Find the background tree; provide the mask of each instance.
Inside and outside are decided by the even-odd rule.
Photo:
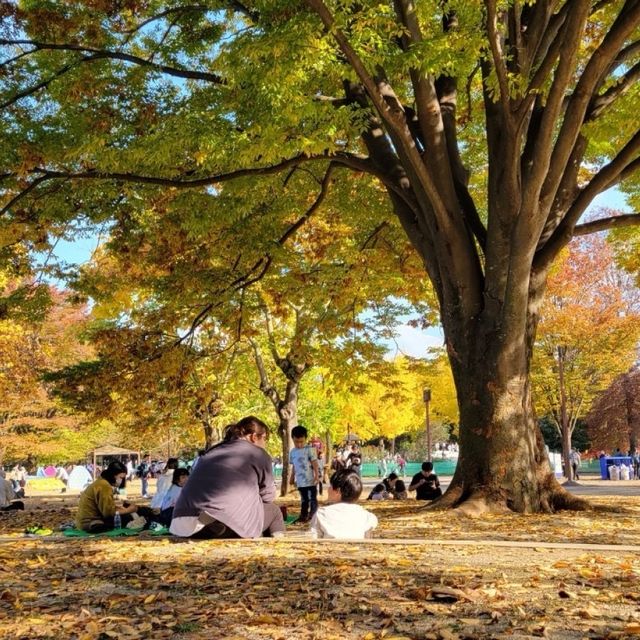
[[[622,451],[638,451],[640,440],[640,369],[633,367],[627,372],[616,377],[609,387],[600,393],[594,402],[586,418],[588,431],[594,449],[611,452],[618,448]]]
[[[636,179],[640,141],[636,115],[639,7],[637,0],[498,4],[495,0],[472,3],[411,2],[343,4],[319,0],[204,4],[151,2],[110,5],[62,0],[3,6],[5,59],[0,89],[4,137],[4,225],[21,221],[57,233],[55,224],[83,214],[101,222],[132,201],[147,198],[166,187],[191,194],[183,198],[183,211],[199,212],[196,202],[223,203],[217,185],[235,183],[231,193],[284,189],[293,167],[373,175],[387,193],[389,205],[419,256],[437,295],[460,408],[460,465],[439,506],[535,511],[586,505],[562,490],[550,470],[532,408],[529,371],[540,303],[551,263],[573,235],[639,222],[640,216],[629,214],[578,225],[587,205],[602,191]],[[262,258],[241,267],[245,283],[270,265],[267,243]],[[466,113],[457,113],[458,84],[466,86]],[[208,215],[225,215],[212,204]],[[468,127],[469,117],[485,116]]]
[[[48,367],[64,366],[85,358],[91,350],[80,342],[79,336],[84,326],[86,309],[82,306],[72,304],[66,295],[53,288],[31,282],[7,281],[2,291],[7,316],[0,321],[0,359],[2,363],[0,370],[0,460],[29,460],[32,465],[39,461],[67,461],[75,457],[76,451],[66,450],[65,437],[88,428],[80,416],[70,414],[61,404],[50,397],[48,386],[42,381],[42,375]]]
[[[565,472],[569,480],[573,479],[569,455],[572,445],[572,435],[579,419],[588,412],[593,398],[607,386],[619,372],[627,369],[635,360],[640,332],[640,293],[614,265],[611,249],[605,239],[596,236],[575,241],[563,252],[554,266],[548,281],[546,297],[542,305],[533,362],[534,401],[538,412],[550,417],[561,437]]]

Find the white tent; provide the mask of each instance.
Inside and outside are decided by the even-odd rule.
[[[79,465],[75,465],[69,476],[67,486],[70,489],[83,490],[87,485],[91,483],[93,479],[86,467]]]

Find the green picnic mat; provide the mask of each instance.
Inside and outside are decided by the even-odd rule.
[[[63,534],[68,537],[113,537],[136,536],[143,530],[141,529],[131,529],[121,528],[104,532],[96,533],[90,533],[82,530],[72,529],[63,530]]]
[[[139,535],[144,529],[133,529],[121,528],[99,533],[90,533],[85,531],[74,529],[68,529],[63,531],[63,534],[68,537],[122,537]],[[166,527],[162,527],[157,529],[147,531],[148,534],[154,536],[170,535],[169,529]]]

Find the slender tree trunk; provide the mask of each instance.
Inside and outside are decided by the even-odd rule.
[[[636,453],[638,444],[636,429],[633,423],[632,398],[632,392],[631,394],[629,373],[622,378],[622,386],[625,398],[625,403],[626,421],[629,438],[629,451]]]
[[[214,431],[213,427],[208,419],[202,421],[204,434],[205,443],[204,448],[209,449],[214,443],[214,436],[213,438]]]
[[[566,358],[566,346],[557,346],[558,364],[558,377],[560,397],[560,422],[562,446],[562,456],[565,473],[565,477],[570,481],[574,480],[573,469],[571,463],[571,430],[568,417],[566,395],[564,372],[564,366]]]
[[[280,402],[276,408],[276,412],[279,420],[278,432],[282,443],[282,473],[281,496],[285,496],[289,490],[289,478],[290,472],[289,455],[292,445],[291,430],[298,424],[297,413],[298,392],[299,382],[295,381],[288,381],[284,399]]]

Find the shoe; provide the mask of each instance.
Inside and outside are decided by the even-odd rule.
[[[304,517],[306,518],[299,517],[290,524],[294,524],[292,525],[301,524],[305,524],[310,522],[311,518],[309,517]]]

